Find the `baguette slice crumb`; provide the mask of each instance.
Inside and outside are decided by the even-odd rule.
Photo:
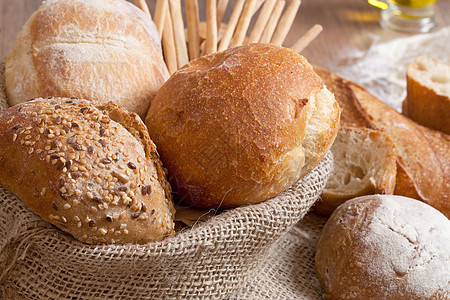
[[[341,127],[338,133],[336,140],[331,149],[334,156],[335,164],[334,170],[332,175],[328,182],[322,195],[322,200],[318,202],[314,208],[314,211],[320,214],[328,216],[341,204],[350,199],[361,195],[380,194],[393,194],[395,186],[396,168],[396,153],[394,144],[386,134],[380,131],[364,128]]]
[[[402,108],[402,112],[410,118],[420,124],[427,127],[441,131],[450,135],[450,65],[444,63],[434,59],[423,56],[419,56],[407,69],[407,97],[404,102]]]

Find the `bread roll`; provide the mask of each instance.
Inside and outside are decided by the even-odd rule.
[[[36,97],[58,96],[63,97],[76,97],[106,102],[111,101],[144,117],[155,94],[168,77],[168,72],[163,60],[160,41],[155,25],[142,11],[127,1],[121,0],[52,0],[43,2],[40,8],[32,15],[19,34],[6,61],[6,90],[10,105],[15,105]]]
[[[444,63],[434,59],[423,56],[416,59],[413,63],[408,66],[406,75],[407,79],[407,97],[403,103],[403,113],[421,125],[450,134],[450,65]]]
[[[325,293],[324,298],[329,299],[446,299],[450,293],[450,221],[442,214],[430,206],[419,201],[405,197],[386,195],[375,195],[355,198],[338,207],[327,222],[319,240],[315,263],[317,275]]]
[[[374,194],[394,194],[396,171],[396,163],[397,157],[394,144],[387,134],[377,130],[373,130],[365,128],[341,127],[340,128],[335,141],[331,148],[335,163],[332,175],[328,181],[319,201],[315,203],[313,211],[322,215],[329,216],[336,208],[347,200],[351,199],[358,196]]]
[[[199,58],[192,61],[173,75],[158,92],[152,103],[146,119],[147,126],[165,165],[168,169],[171,183],[181,200],[196,206],[212,208],[226,208],[263,201],[275,196],[315,167],[328,150],[335,138],[339,124],[339,108],[332,94],[324,87],[321,79],[314,72],[306,59],[289,49],[267,44],[250,44]]]
[[[171,191],[154,145],[150,139],[144,124],[136,114],[127,112],[116,104],[64,98],[41,99],[43,98],[12,107],[0,114],[0,185],[17,195],[31,209],[42,217],[82,242],[93,244],[104,243],[144,243],[163,239],[173,233],[173,217],[174,211],[171,199]]]

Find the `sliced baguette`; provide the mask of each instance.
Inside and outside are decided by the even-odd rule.
[[[328,89],[334,94],[341,110],[340,125],[342,126],[377,129],[370,119],[368,115],[364,110],[353,92],[344,79],[335,74],[315,65],[314,70],[323,80]]]
[[[449,218],[450,214],[450,136],[420,125],[397,112],[391,107],[375,97],[359,86],[351,82],[347,82],[376,127],[388,134],[393,141],[398,152],[396,186],[394,194],[418,199],[436,208]]]
[[[407,97],[403,103],[402,112],[407,116],[416,122],[424,126],[441,131],[450,135],[450,65],[444,63],[434,59],[423,56],[419,56],[407,69]]]
[[[335,165],[333,173],[329,180],[321,197],[321,201],[317,202],[313,210],[322,215],[329,216],[336,208],[347,200],[361,195],[382,194],[393,194],[395,185],[396,169],[396,153],[394,145],[391,139],[383,132],[376,130],[361,128],[341,127],[336,138],[335,142],[331,148],[334,157]]]

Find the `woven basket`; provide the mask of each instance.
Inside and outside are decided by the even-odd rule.
[[[329,153],[316,169],[278,196],[259,204],[232,209],[190,228],[180,231],[176,235],[161,242],[138,245],[113,245],[91,246],[82,243],[43,220],[31,211],[14,195],[0,187],[0,273],[0,298],[9,299],[25,298],[30,299],[161,299],[165,298],[182,299],[221,299],[234,294],[245,287],[247,281],[254,278],[268,256],[272,246],[290,229],[301,220],[318,197],[324,187],[332,168],[332,157]],[[0,64],[0,112],[8,107],[4,87],[4,64]]]

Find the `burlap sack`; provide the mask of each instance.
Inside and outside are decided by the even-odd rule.
[[[14,195],[0,187],[0,296],[4,299],[105,299],[214,299],[233,298],[238,299],[319,298],[319,288],[313,269],[314,246],[323,223],[322,219],[310,218],[294,227],[305,215],[323,189],[332,167],[332,158],[329,153],[315,170],[277,197],[260,204],[230,210],[178,233],[173,237],[160,242],[143,245],[116,245],[92,246],[81,243],[44,221],[32,212]],[[4,63],[0,67],[0,111],[7,108],[4,86]]]

